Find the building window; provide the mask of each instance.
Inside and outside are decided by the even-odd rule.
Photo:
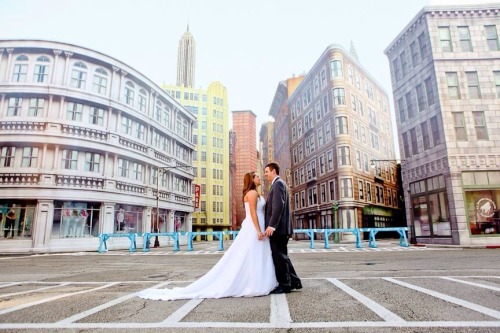
[[[499,98],[500,98],[500,71],[495,71],[493,72],[494,76],[496,92],[496,97]]]
[[[97,68],[94,75],[93,80],[93,92],[103,95],[107,94],[106,93],[107,87],[107,73],[104,69],[100,68]]]
[[[68,170],[77,170],[78,155],[78,151],[74,150],[68,150],[64,149],[62,153],[62,168]]]
[[[334,88],[333,91],[333,103],[335,106],[340,105],[345,105],[345,95],[344,88]]]
[[[315,186],[312,188],[308,189],[308,196],[309,206],[317,205],[317,187]]]
[[[320,79],[321,85],[321,89],[325,88],[327,84],[326,74],[326,70],[327,69],[323,68],[320,73]]]
[[[316,161],[314,160],[306,164],[307,180],[308,181],[315,179],[316,179]]]
[[[138,123],[136,125],[136,138],[139,140],[144,140],[145,125]]]
[[[146,108],[147,102],[146,94],[145,90],[141,89],[139,92],[139,99],[138,103],[139,111],[144,112],[146,112]],[[161,112],[160,110],[160,114],[161,116]],[[158,114],[158,111],[157,112]]]
[[[412,118],[414,115],[414,109],[412,101],[411,91],[405,95],[406,106],[408,115],[408,118]]]
[[[415,155],[419,153],[418,149],[418,145],[416,132],[416,128],[415,127],[411,129],[410,130],[410,137],[412,148],[412,154]]]
[[[458,76],[456,72],[446,72],[446,76],[448,91],[448,97],[453,100],[456,99],[460,99],[460,92],[459,87]]]
[[[404,133],[402,133],[403,149],[403,153],[406,159],[407,158],[411,157],[409,142],[408,137],[408,133],[406,132]]]
[[[399,119],[400,123],[404,123],[406,119],[405,103],[404,102],[403,98],[399,98],[401,99],[398,99],[398,103]]]
[[[485,28],[487,44],[490,51],[497,51],[500,49],[499,44],[497,30],[495,25],[489,25],[484,27]]]
[[[343,198],[353,198],[353,194],[352,179],[350,178],[340,178],[340,197]]]
[[[477,140],[488,140],[487,128],[486,126],[485,115],[483,111],[476,111],[478,112],[473,112],[474,123],[476,135]]]
[[[129,164],[130,162],[128,160],[120,159],[118,161],[118,175],[121,177],[128,178],[129,174]]]
[[[459,141],[467,141],[467,135],[465,122],[464,113],[462,112],[452,112],[454,125],[456,136],[456,140]]]
[[[332,135],[331,130],[330,121],[327,121],[324,125],[325,141],[327,143],[331,142],[332,140]]]
[[[329,183],[329,200],[331,201],[335,200],[335,182],[334,180],[330,180]]]
[[[49,62],[48,58],[44,56],[40,56],[42,57],[37,58],[37,62],[42,62],[41,64],[39,63],[35,65],[34,76],[33,81],[38,83],[42,83],[47,81],[48,74],[49,70],[49,65],[43,63],[45,62]]]
[[[67,120],[76,121],[81,121],[82,119],[82,115],[83,105],[78,103],[70,102],[68,104],[67,114],[66,118]]]
[[[129,135],[133,134],[132,133],[132,121],[131,119],[124,116],[122,116],[122,122],[121,120],[122,126],[122,133]]]
[[[394,73],[395,80],[398,81],[402,78],[401,71],[399,63],[399,57],[398,59],[397,57],[393,59],[392,64],[393,69]]]
[[[467,79],[468,88],[469,98],[474,99],[476,99],[481,98],[481,94],[479,84],[477,72],[473,71],[475,72],[465,72]]]
[[[20,116],[21,114],[22,102],[22,98],[16,97],[13,97],[9,98],[9,103],[7,112],[7,116]]]
[[[16,62],[14,66],[13,76],[12,77],[12,81],[17,82],[26,82],[26,81],[28,66],[28,65],[22,62],[28,62],[28,57],[24,55],[21,55],[16,58]]]
[[[35,116],[33,117],[41,116],[43,115],[43,111],[45,102],[45,99],[39,98],[30,98],[30,100],[28,112],[28,116]]]
[[[21,166],[24,167],[35,167],[37,166],[38,148],[34,147],[24,147],[23,150],[22,162]]]
[[[403,77],[407,75],[408,71],[408,67],[407,62],[406,53],[407,52],[403,51],[402,52],[400,55],[400,60],[402,72],[402,75]]]
[[[87,69],[86,65],[81,62],[77,62],[74,66],[75,67],[72,71],[71,77],[71,81],[70,86],[76,88],[83,89],[85,88],[86,76],[87,76],[86,69]]]
[[[416,87],[416,91],[418,108],[419,112],[425,111],[426,103],[424,91],[422,84],[418,84]]]
[[[367,182],[366,183],[366,201],[368,202],[372,202],[372,194],[371,183]]]
[[[132,166],[133,177],[132,178],[139,181],[142,181],[143,171],[143,165],[138,163],[136,163],[134,162]]]
[[[331,76],[332,78],[343,77],[343,65],[341,60],[334,60],[330,62],[331,72]]]
[[[473,51],[472,46],[470,33],[469,28],[468,26],[460,26],[462,27],[457,27],[461,51],[466,52],[471,52]]]
[[[336,135],[348,134],[348,126],[347,117],[343,116],[340,116],[335,118],[336,130]]]
[[[428,105],[429,107],[435,103],[435,96],[432,83],[432,78],[430,77],[424,81],[427,98]]]
[[[433,145],[434,147],[440,144],[441,142],[440,137],[440,133],[438,125],[438,121],[437,116],[435,116],[430,119],[431,129],[433,141]]]
[[[452,52],[453,50],[451,39],[450,31],[449,27],[439,27],[439,33],[441,49],[444,52]]]
[[[338,147],[338,165],[340,166],[347,165],[351,165],[350,156],[350,148],[347,146],[340,146],[342,147]]]
[[[430,149],[430,138],[429,133],[428,126],[426,121],[425,121],[420,125],[422,134],[422,138],[424,150]]]
[[[416,67],[420,61],[419,56],[419,49],[416,41],[413,41],[410,45],[411,56],[412,62],[413,67]]]
[[[327,166],[327,171],[329,171],[333,170],[333,154],[331,150],[329,150],[326,152]]]
[[[89,119],[89,123],[95,125],[102,126],[103,124],[104,114],[104,110],[96,107],[92,107],[90,108]]]
[[[364,184],[363,180],[358,180],[358,192],[359,200],[364,200]]]
[[[85,156],[85,163],[84,170],[86,171],[95,172],[99,172],[100,170],[100,163],[101,155],[96,153],[91,153],[87,152]]]
[[[0,167],[13,167],[14,165],[15,147],[2,147],[0,151],[1,152],[0,159]]]
[[[321,185],[320,183],[320,195],[321,203],[325,203],[327,202],[326,197],[326,183],[322,183]]]

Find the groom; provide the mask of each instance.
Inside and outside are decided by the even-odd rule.
[[[291,219],[291,215],[288,190],[285,182],[279,176],[280,167],[277,163],[273,162],[266,165],[264,174],[271,186],[266,202],[265,211],[265,227],[266,225],[265,235],[270,237],[270,243],[278,286],[270,293],[275,294],[289,293],[293,290],[302,288],[301,281],[297,275],[288,255],[287,245],[289,237],[293,234]]]

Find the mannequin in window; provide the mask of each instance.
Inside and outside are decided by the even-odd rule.
[[[124,210],[123,208],[120,208],[118,213],[117,214],[117,223],[118,221],[117,231],[122,231],[125,229],[125,225],[124,221],[125,217]]]
[[[12,206],[9,210],[6,215],[6,218],[4,230],[4,238],[8,238],[9,230],[11,234],[9,238],[13,238],[14,236],[15,222],[16,218],[15,205],[12,205]]]

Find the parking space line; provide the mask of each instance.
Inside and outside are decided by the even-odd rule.
[[[69,282],[63,282],[65,283],[60,283],[56,285],[38,288],[39,289],[33,289],[25,291],[7,294],[0,295],[0,298],[14,296],[31,293],[35,293],[41,291],[55,288],[69,285],[71,283]]]
[[[367,297],[355,290],[346,285],[335,278],[327,278],[327,280],[360,302],[380,317],[387,322],[399,322],[397,323],[405,322],[405,320],[395,314],[386,308]]]
[[[384,280],[400,285],[404,287],[418,291],[429,295],[461,306],[478,312],[489,316],[500,320],[500,312],[483,306],[460,299],[444,294],[428,289],[397,280],[393,278],[388,278],[384,278]]]
[[[272,294],[270,302],[271,302],[270,321],[271,325],[278,327],[288,327],[292,321],[290,314],[288,303],[286,296],[286,294]]]
[[[180,322],[183,318],[199,305],[205,299],[191,299],[181,307],[164,320],[163,323],[176,323]]]
[[[490,286],[482,284],[472,282],[458,279],[450,277],[439,277],[442,279],[465,284],[473,286],[482,288],[496,291],[500,291],[500,288]]]
[[[121,297],[111,301],[90,309],[66,318],[58,322],[60,324],[65,324],[74,322],[82,319],[88,316],[108,308],[118,304],[135,297],[137,293],[133,293]],[[160,288],[164,286],[169,284],[171,282],[164,282],[152,287],[153,288]]]
[[[113,282],[102,286],[86,290],[76,292],[72,293],[68,293],[44,299],[37,301],[24,304],[17,306],[12,307],[2,310],[0,310],[0,315],[3,315],[12,312],[27,308],[33,306],[45,303],[63,298],[82,294],[99,290],[111,287],[112,286],[119,284],[119,282]]]

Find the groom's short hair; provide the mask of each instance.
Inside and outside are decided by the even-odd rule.
[[[279,175],[280,168],[279,164],[275,162],[271,162],[266,165],[266,167],[269,167],[270,171],[271,171],[275,170],[277,175]]]

